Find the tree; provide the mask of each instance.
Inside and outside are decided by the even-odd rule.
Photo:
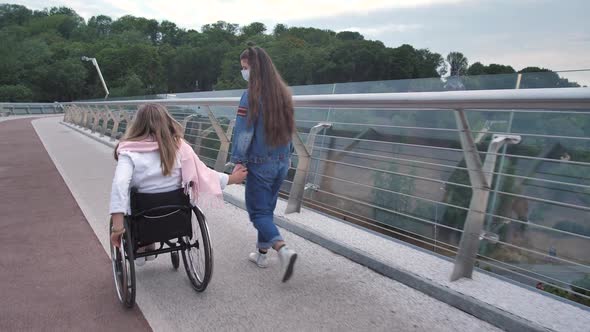
[[[6,102],[28,102],[32,101],[33,93],[30,88],[24,85],[0,85],[0,100]]]
[[[463,75],[466,73],[468,66],[468,60],[462,53],[458,52],[451,52],[447,55],[446,59],[449,64],[450,70],[450,76],[458,76]]]
[[[32,18],[32,11],[25,7],[25,6],[9,4],[0,4],[0,28],[7,26],[14,25],[23,25]]]
[[[338,33],[337,32],[336,36],[338,39],[343,40],[364,40],[364,36],[362,36],[359,32],[347,31],[342,31]]]
[[[521,88],[545,88],[568,87],[579,87],[579,84],[573,82],[569,82],[569,80],[564,78],[560,78],[557,73],[545,68],[533,67],[527,67],[518,72],[522,74],[521,84]]]
[[[278,24],[274,27],[273,32],[274,37],[279,37],[284,33],[288,31],[288,29],[286,25],[282,24]]]
[[[490,64],[487,69],[486,73],[491,75],[502,74],[511,74],[517,72],[512,68],[514,67],[498,64]]]
[[[120,18],[112,23],[112,31],[116,33],[121,33],[127,31],[134,30],[139,32],[143,34],[146,38],[154,43],[156,43],[158,39],[158,22],[155,20],[149,20],[144,18],[140,18],[129,15],[125,15]]]
[[[470,66],[469,67],[467,70],[467,75],[482,75],[487,74],[487,67],[480,62],[476,62]]]
[[[54,7],[42,10],[32,10],[20,5],[0,4],[0,86],[4,87],[5,100],[30,98],[35,101],[83,99],[103,96],[100,80],[91,64],[80,60],[80,56],[96,57],[109,88],[117,94],[134,93],[149,94],[217,89],[245,88],[246,83],[240,76],[239,55],[249,40],[266,49],[283,77],[291,85],[302,85],[347,82],[401,80],[395,83],[385,82],[373,84],[371,89],[357,90],[370,85],[357,85],[349,91],[428,91],[449,89],[454,81],[459,89],[490,88],[514,88],[516,75],[494,75],[492,80],[470,80],[465,77],[442,80],[437,78],[446,74],[446,63],[441,55],[427,49],[419,49],[407,44],[388,48],[381,41],[366,40],[362,34],[354,31],[335,31],[306,27],[288,27],[283,24],[275,25],[271,34],[267,34],[267,26],[257,21],[241,27],[237,24],[221,21],[204,25],[200,31],[183,29],[169,21],[159,21],[128,15],[115,20],[105,15],[92,16],[87,23],[73,10],[66,7]],[[467,60],[461,53],[453,52],[447,57],[452,75],[475,74],[506,74],[515,72],[512,67],[499,64],[484,65],[478,62],[468,68]],[[523,69],[521,87],[561,87],[578,85],[546,69],[532,67]],[[407,80],[414,78],[435,78],[426,80]]]
[[[186,32],[178,28],[175,23],[168,21],[162,21],[159,27],[160,39],[162,43],[166,43],[172,45],[177,46],[181,45],[183,37],[186,33]]]
[[[265,25],[262,23],[258,22],[254,22],[249,25],[242,27],[242,34],[245,36],[253,36],[262,34],[267,30]]]
[[[145,94],[146,90],[144,84],[139,76],[135,73],[131,73],[126,76],[122,79],[116,82],[115,83],[115,87],[111,89],[111,95],[115,97],[134,96],[140,96]]]
[[[111,32],[112,19],[108,16],[102,15],[92,16],[88,22],[88,26],[96,35],[96,36],[100,38],[109,36]]]

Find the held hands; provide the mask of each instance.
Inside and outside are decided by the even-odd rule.
[[[228,184],[237,184],[241,183],[245,180],[248,173],[246,167],[241,164],[237,164],[234,169],[232,173],[229,177]]]
[[[124,213],[112,213],[112,227],[110,231],[110,240],[113,245],[119,247],[121,244],[121,236],[125,233],[124,224]],[[229,175],[228,184],[236,184],[243,183],[248,173],[247,168],[240,164],[235,166],[235,167],[231,175]]]

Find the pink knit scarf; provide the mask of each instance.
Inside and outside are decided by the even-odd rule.
[[[192,193],[192,204],[208,205],[211,203],[219,203],[222,199],[222,193],[220,185],[219,176],[216,171],[209,168],[201,161],[192,148],[186,141],[181,140],[178,152],[180,155],[181,166],[182,184],[187,194]],[[153,140],[145,140],[141,141],[121,141],[118,146],[117,153],[118,154],[124,151],[135,152],[148,152],[157,151],[159,148],[158,142]],[[192,187],[187,187],[192,181]]]

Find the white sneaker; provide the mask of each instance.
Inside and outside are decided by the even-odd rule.
[[[263,254],[259,252],[249,253],[249,261],[253,262],[254,263],[259,267],[261,268],[265,268],[269,266],[268,259],[268,254]]]
[[[138,266],[144,266],[146,262],[146,258],[144,257],[139,257],[141,258],[136,258],[135,261],[135,265]]]
[[[297,258],[297,253],[290,249],[286,246],[283,246],[278,252],[279,258],[281,262],[282,272],[283,270],[283,275],[282,282],[285,282],[289,280],[293,274],[294,264]]]

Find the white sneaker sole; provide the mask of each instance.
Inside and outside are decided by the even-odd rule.
[[[261,256],[258,255],[253,253],[248,256],[248,260],[253,263],[257,265],[260,268],[267,268],[269,265],[268,258],[270,257],[266,257],[265,262],[265,264],[259,264],[257,258]],[[251,256],[253,255],[254,257]]]
[[[290,258],[282,280],[283,283],[289,280],[292,276],[294,268],[294,264],[297,258],[297,254],[295,252]]]
[[[268,264],[264,265],[261,265],[256,262],[256,261],[249,258],[249,261],[253,263],[260,268],[267,268],[268,266]]]

